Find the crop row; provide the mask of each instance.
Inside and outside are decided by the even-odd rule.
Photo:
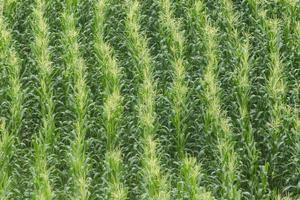
[[[0,199],[156,199],[187,199],[191,200],[208,199],[300,199],[300,3],[296,0],[265,1],[255,0],[175,0],[120,1],[116,0],[50,0],[5,0],[0,3]]]

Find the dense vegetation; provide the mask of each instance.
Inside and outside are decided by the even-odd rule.
[[[64,199],[161,200],[177,199],[196,200],[225,199],[231,200],[248,199],[300,199],[300,0],[100,0],[0,0],[0,199],[34,199],[39,200]]]

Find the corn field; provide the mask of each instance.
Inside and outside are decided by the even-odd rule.
[[[285,200],[300,199],[300,0],[0,0],[0,200],[68,200],[215,200]]]

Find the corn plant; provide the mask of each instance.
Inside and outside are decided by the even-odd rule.
[[[210,199],[247,200],[300,199],[300,193],[300,110],[300,41],[300,0],[243,0],[239,1],[225,0],[91,0],[87,1],[75,0],[1,0],[0,5],[0,199],[108,199],[187,200]]]
[[[219,175],[220,180],[222,184],[221,189],[222,197],[230,199],[240,199],[240,196],[238,186],[236,182],[238,174],[237,173],[237,168],[236,164],[237,160],[236,154],[234,151],[234,144],[232,140],[232,131],[228,119],[225,114],[221,110],[221,104],[220,99],[218,95],[220,89],[217,83],[217,79],[216,72],[218,64],[218,59],[217,46],[217,32],[208,22],[204,28],[206,35],[205,35],[207,64],[206,69],[204,73],[202,83],[204,86],[203,96],[204,96],[206,103],[207,111],[204,121],[207,131],[212,130],[212,133],[216,135],[217,143],[217,156],[219,160],[220,168],[222,170]]]
[[[0,175],[1,179],[0,184],[0,195],[1,199],[9,199],[10,181],[11,183],[10,176],[10,172],[9,168],[10,164],[10,160],[12,156],[13,150],[13,135],[10,135],[6,129],[4,121],[1,121],[0,132],[1,130],[0,150],[1,150],[0,157],[0,168],[1,170]]]
[[[292,101],[297,105],[297,93],[294,97],[293,91],[297,86],[297,82],[299,75],[298,70],[294,68],[299,62],[299,43],[292,42],[299,40],[299,29],[297,32],[297,27],[299,27],[297,24],[297,17],[299,17],[298,13],[299,11],[299,7],[297,7],[297,1],[291,0],[289,1],[281,1],[280,4],[283,11],[284,9],[282,20],[284,22],[286,22],[282,24],[282,39],[284,43],[281,48],[287,49],[282,52],[282,58],[283,62],[286,67],[285,73],[293,78],[286,80],[287,84],[287,95],[292,95]]]
[[[112,151],[108,151],[106,155],[107,166],[107,170],[109,170],[108,175],[108,199],[122,200],[127,199],[127,191],[123,184],[122,183],[122,178],[121,174],[122,168],[122,164],[121,155],[119,150],[114,151],[113,149]]]
[[[158,2],[160,9],[160,16],[161,30],[162,34],[166,37],[168,52],[169,50],[169,57],[170,63],[172,67],[172,85],[170,91],[171,104],[172,108],[172,112],[171,120],[175,129],[175,136],[177,153],[180,159],[184,157],[184,152],[186,140],[185,128],[185,120],[187,116],[187,108],[188,110],[187,101],[188,91],[186,81],[185,83],[186,75],[186,67],[185,69],[186,62],[184,58],[185,42],[184,34],[182,32],[180,23],[174,18],[173,14],[172,5],[171,1],[167,0],[162,0]]]
[[[255,196],[258,194],[259,184],[258,154],[254,138],[254,133],[252,129],[250,114],[250,103],[249,105],[251,85],[250,78],[250,72],[251,72],[249,60],[251,55],[249,50],[249,42],[247,38],[246,41],[242,40],[236,24],[240,23],[239,22],[239,15],[234,11],[233,5],[231,1],[224,0],[220,2],[220,10],[224,17],[224,25],[227,35],[228,40],[228,44],[224,44],[229,47],[227,49],[229,50],[228,55],[229,55],[235,58],[228,61],[234,74],[231,81],[235,85],[236,89],[231,92],[236,92],[235,98],[238,105],[239,115],[238,119],[240,128],[241,136],[243,142],[246,147],[241,153],[241,158],[244,165],[243,174],[253,181],[249,182],[253,185],[245,187],[251,190],[251,195]]]
[[[19,130],[21,125],[22,117],[22,98],[23,98],[21,90],[22,85],[20,80],[21,76],[21,68],[19,59],[16,51],[13,46],[12,36],[5,22],[5,17],[1,14],[0,22],[1,30],[1,44],[0,48],[1,52],[1,59],[3,66],[7,66],[1,70],[5,70],[8,75],[8,83],[9,87],[7,92],[10,99],[9,108],[10,117],[10,121],[8,125],[9,126],[9,130],[12,134],[17,136]]]
[[[293,125],[291,129],[291,131],[293,134],[292,140],[294,144],[292,150],[292,155],[289,164],[292,164],[293,167],[291,171],[290,179],[287,180],[293,180],[297,186],[294,188],[295,194],[299,193],[300,189],[299,185],[300,179],[298,178],[300,177],[293,175],[298,173],[300,169],[299,168],[299,163],[300,141],[299,137],[300,127],[299,112],[299,108],[298,104],[300,95],[299,94],[300,90],[299,85],[298,87],[296,83],[293,90],[294,90],[293,93],[295,93],[295,100],[293,104],[293,105],[295,105],[288,110],[292,110],[292,112],[290,112],[292,121],[293,121]],[[300,26],[298,25],[296,29],[298,38],[299,38],[300,32]],[[299,44],[298,47],[299,49]]]
[[[276,165],[276,160],[284,158],[284,144],[285,136],[279,134],[285,131],[286,126],[284,120],[284,113],[287,108],[286,102],[285,101],[287,92],[286,91],[287,86],[286,81],[284,77],[285,68],[285,64],[282,59],[280,51],[281,32],[280,23],[277,19],[268,19],[265,10],[259,8],[254,11],[255,18],[256,18],[260,21],[262,30],[265,35],[267,43],[266,44],[266,48],[269,52],[267,59],[268,59],[269,75],[266,79],[266,92],[269,94],[268,103],[270,110],[270,118],[269,127],[271,135],[268,140],[273,144],[271,148],[269,145],[268,149],[272,149],[278,153],[273,152],[271,157],[269,157],[268,162]],[[277,169],[279,172],[273,172],[274,168],[281,168],[280,166],[275,167],[275,166],[270,165],[270,169],[273,177],[269,183],[275,184],[274,179],[278,179],[281,175],[276,175],[276,173],[286,173],[281,169]]]
[[[139,121],[142,132],[142,136],[145,137],[149,135],[153,136],[155,133],[155,83],[153,79],[153,72],[150,53],[147,46],[147,40],[142,36],[140,32],[139,19],[139,5],[138,1],[134,1],[129,3],[129,9],[126,21],[126,31],[128,40],[128,44],[129,48],[132,53],[141,84],[139,94],[138,112],[139,116]]]
[[[178,197],[178,199],[202,200],[203,199],[211,200],[214,199],[211,193],[207,192],[204,187],[200,187],[200,183],[199,180],[202,176],[201,171],[201,166],[198,164],[196,159],[192,157],[187,157],[182,161],[182,165],[180,169],[180,174],[183,180],[181,180],[183,181],[178,183],[180,194]]]
[[[44,18],[45,3],[44,1],[36,0],[36,6],[33,12],[33,19],[32,26],[35,38],[35,40],[32,46],[33,54],[35,55],[36,63],[39,72],[40,94],[41,112],[42,120],[41,129],[39,133],[36,137],[34,143],[35,157],[34,174],[35,184],[34,199],[53,199],[52,189],[49,178],[50,173],[48,167],[47,159],[49,155],[46,153],[50,148],[53,144],[55,136],[54,108],[52,89],[52,79],[51,81],[52,72],[49,51],[48,27]]]
[[[135,0],[128,3],[128,14],[125,23],[129,49],[133,57],[140,84],[139,89],[137,109],[138,109],[139,126],[141,131],[141,135],[143,148],[142,161],[142,176],[144,188],[145,191],[142,198],[151,199],[169,199],[167,179],[162,175],[162,171],[160,166],[159,159],[156,154],[156,143],[154,139],[156,126],[155,99],[155,83],[153,79],[152,59],[147,46],[148,46],[146,38],[141,33],[139,22],[139,2]]]
[[[218,158],[220,159],[220,167],[223,171],[226,167],[228,169],[221,172],[219,175],[220,180],[223,185],[221,191],[224,198],[239,199],[240,197],[238,186],[232,183],[238,181],[236,166],[237,159],[233,148],[234,148],[232,131],[226,115],[221,110],[221,103],[219,95],[220,88],[217,83],[217,69],[218,63],[217,38],[217,31],[211,26],[204,8],[204,5],[202,1],[196,1],[190,12],[191,19],[196,20],[195,27],[197,36],[203,38],[206,60],[206,65],[202,79],[203,91],[202,91],[205,102],[205,107],[206,113],[204,117],[204,123],[205,131],[215,135],[216,139],[217,151]],[[227,185],[228,183],[231,187],[231,191],[226,191]],[[224,152],[226,159],[222,159]],[[212,139],[211,143],[215,143]]]
[[[275,178],[279,172],[276,164],[281,156],[280,152],[283,147],[280,144],[283,139],[281,134],[282,130],[281,127],[283,123],[283,112],[285,108],[284,98],[286,94],[286,87],[284,79],[284,67],[280,57],[280,48],[278,44],[279,40],[279,26],[278,21],[268,21],[269,33],[268,32],[269,44],[269,52],[270,72],[267,85],[267,90],[269,95],[270,103],[270,133],[271,145],[270,150],[272,155],[269,159],[270,164],[271,163],[275,165],[271,165],[271,169],[274,173],[272,178]]]
[[[221,30],[225,33],[221,37],[220,45],[221,45],[227,48],[221,49],[221,54],[222,54],[221,58],[223,59],[220,65],[220,75],[222,83],[223,88],[227,94],[233,93],[230,86],[232,82],[232,78],[231,73],[226,73],[222,71],[232,71],[237,64],[237,49],[240,42],[241,35],[239,30],[240,26],[240,21],[238,13],[236,13],[232,1],[228,0],[222,0],[217,7],[218,13],[218,21],[216,21],[220,24]],[[234,98],[231,94],[223,97],[225,102],[228,108]]]
[[[295,179],[296,179],[295,183],[299,185],[300,180],[299,177],[295,176],[294,175],[294,174],[298,174],[300,171],[300,160],[299,156],[300,148],[300,134],[299,136],[300,130],[300,120],[298,116],[297,118],[297,113],[299,116],[299,110],[294,112],[297,112],[295,113],[294,114],[294,126],[292,130],[295,135],[295,142],[293,150],[293,154],[292,158],[291,163],[293,163],[294,168],[292,171],[292,180]],[[300,188],[296,186],[294,190],[297,191],[294,193],[299,193],[300,189]]]
[[[186,140],[187,136],[186,131],[186,121],[188,113],[188,88],[186,80],[186,76],[187,72],[186,67],[187,63],[184,56],[185,52],[185,41],[184,34],[182,30],[182,25],[176,21],[173,12],[172,5],[170,1],[159,1],[160,13],[161,32],[167,39],[167,46],[171,67],[172,65],[172,85],[170,90],[171,96],[171,104],[173,113],[172,120],[174,127],[175,127],[176,139],[177,154],[180,160],[181,164],[180,168],[185,168],[185,161],[189,159],[186,154],[185,151]],[[181,174],[180,178],[182,182],[178,187],[178,199],[187,198],[186,195],[192,199],[203,198],[207,197],[205,193],[200,192],[200,187],[198,182],[191,182],[186,178],[187,174]],[[193,173],[193,170],[197,170],[197,166],[191,166],[186,173]],[[191,189],[187,192],[187,188]],[[194,190],[199,190],[197,192]]]
[[[11,184],[13,175],[11,170],[10,170],[13,153],[14,145],[19,136],[19,133],[21,126],[23,114],[23,96],[21,78],[21,67],[18,55],[14,48],[13,43],[12,36],[9,28],[6,23],[2,12],[5,7],[1,1],[0,5],[1,9],[0,18],[0,29],[1,33],[0,40],[0,49],[1,69],[7,73],[7,82],[8,86],[7,90],[8,102],[8,122],[6,126],[5,120],[1,118],[1,151],[0,155],[1,177],[0,195],[1,199],[8,199],[11,191]],[[2,102],[1,105],[5,105]]]
[[[240,155],[243,163],[245,164],[244,173],[251,181],[251,186],[246,186],[247,188],[251,188],[251,195],[256,196],[258,192],[259,186],[258,173],[258,154],[255,143],[254,138],[254,133],[252,129],[250,114],[250,103],[249,105],[251,85],[250,78],[250,72],[251,72],[249,60],[251,55],[249,49],[249,42],[247,38],[245,42],[242,40],[236,24],[240,23],[239,22],[239,17],[235,11],[232,2],[227,0],[225,0],[220,2],[220,13],[222,13],[224,18],[224,25],[228,40],[228,44],[224,44],[228,47],[228,54],[235,59],[230,58],[228,62],[231,66],[228,70],[233,69],[234,76],[228,79],[234,79],[230,82],[234,84],[236,88],[235,93],[236,102],[238,105],[239,115],[238,119],[241,132],[241,137],[246,148]],[[230,87],[228,87],[229,91],[230,93]],[[251,169],[249,174],[249,169]]]
[[[84,61],[80,54],[78,41],[78,32],[76,28],[76,23],[75,12],[77,3],[76,1],[68,0],[66,2],[66,6],[62,15],[63,37],[62,42],[65,54],[64,56],[65,68],[64,75],[68,83],[68,90],[73,93],[71,97],[71,104],[74,114],[73,129],[72,131],[73,135],[70,147],[69,157],[70,161],[70,172],[72,184],[73,185],[71,197],[74,199],[87,199],[89,194],[88,188],[89,182],[87,177],[88,173],[88,169],[87,160],[85,152],[85,145],[87,118],[86,114],[87,110],[88,92],[85,78],[86,78]]]
[[[258,174],[259,176],[258,167],[258,156],[259,156],[254,138],[253,131],[251,123],[250,114],[249,104],[250,94],[250,79],[249,81],[250,70],[249,55],[250,57],[249,49],[250,51],[249,42],[247,38],[245,42],[244,40],[244,45],[239,45],[237,50],[238,52],[239,65],[236,68],[235,74],[236,74],[235,78],[236,86],[236,94],[237,102],[239,106],[240,122],[239,122],[242,134],[243,141],[246,147],[244,153],[246,160],[242,161],[245,163],[245,168],[246,174],[249,170],[251,172],[247,174],[252,181],[250,186],[252,195],[256,196],[258,192],[259,185]]]
[[[144,140],[145,144],[144,145],[144,159],[142,160],[143,170],[143,181],[145,185],[146,191],[140,196],[144,199],[166,199],[166,200],[170,199],[169,186],[167,178],[164,176],[160,166],[159,160],[157,157],[157,145],[155,141],[152,136],[147,136]]]
[[[99,68],[104,75],[105,94],[105,98],[103,108],[104,125],[106,133],[106,147],[107,151],[106,158],[108,174],[108,199],[126,199],[127,193],[126,189],[122,183],[121,176],[122,178],[121,171],[122,162],[121,159],[121,154],[120,150],[115,150],[119,148],[117,142],[118,136],[119,122],[121,117],[122,111],[122,100],[120,83],[121,73],[120,69],[114,56],[111,48],[104,40],[104,30],[106,15],[107,10],[109,5],[109,1],[100,1],[96,3],[95,14],[95,50],[96,54],[99,64]]]

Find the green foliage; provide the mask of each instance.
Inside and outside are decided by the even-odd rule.
[[[6,94],[2,99],[1,95],[1,109],[5,110],[5,104],[9,105],[8,106],[8,112],[6,116],[8,122],[6,126],[6,120],[3,118],[1,118],[0,125],[0,132],[1,136],[0,143],[0,171],[1,169],[0,178],[0,199],[10,199],[12,177],[13,175],[11,168],[13,166],[11,164],[13,156],[15,144],[16,139],[19,137],[19,133],[22,121],[23,113],[23,96],[21,78],[21,68],[19,58],[14,48],[13,43],[11,32],[6,23],[6,19],[1,11],[0,16],[0,29],[1,33],[0,40],[0,54],[1,72],[8,76],[2,79],[7,85],[6,85],[4,90]],[[3,6],[3,2],[0,2],[1,8],[8,8]]]
[[[89,0],[85,1],[77,0],[0,0],[0,199],[70,199],[163,200],[174,199],[187,200],[226,199],[230,200],[243,199],[247,200],[300,199],[300,193],[300,4],[299,0],[146,0]]]
[[[55,134],[54,109],[53,97],[52,92],[52,79],[51,81],[52,72],[49,51],[48,27],[45,21],[44,16],[45,4],[42,0],[38,0],[34,3],[36,3],[35,8],[33,11],[33,16],[32,27],[35,39],[32,48],[39,74],[40,94],[41,113],[42,119],[42,123],[40,132],[34,140],[35,162],[33,172],[35,188],[33,196],[34,199],[52,199],[53,197],[52,190],[49,178],[50,173],[48,169],[48,162],[47,151],[51,151],[48,146],[53,147],[53,145]]]
[[[186,157],[182,162],[182,165],[180,169],[180,174],[183,180],[178,183],[178,186],[180,193],[179,197],[176,199],[202,200],[206,199],[208,200],[212,200],[214,199],[211,193],[207,192],[204,188],[200,187],[199,179],[201,180],[202,177],[201,168],[197,162],[198,161],[194,158],[190,158]]]
[[[72,130],[69,134],[73,134],[73,137],[70,137],[70,151],[68,157],[69,159],[71,180],[73,185],[72,192],[70,195],[72,199],[79,199],[81,200],[88,199],[89,194],[88,187],[89,185],[88,174],[87,155],[85,154],[87,121],[88,91],[86,82],[85,65],[84,61],[80,54],[78,39],[78,32],[76,26],[75,9],[76,5],[73,6],[74,1],[67,1],[67,5],[62,15],[62,24],[63,28],[62,35],[62,44],[64,48],[64,65],[65,63],[64,77],[67,82],[67,95],[71,95],[70,99],[71,103],[71,108],[74,116]]]
[[[155,84],[152,73],[152,63],[150,54],[147,45],[147,41],[141,34],[139,22],[140,22],[139,5],[138,1],[134,0],[128,3],[128,13],[125,24],[128,41],[128,46],[134,60],[140,82],[139,89],[137,109],[138,109],[139,126],[143,136],[141,137],[143,148],[143,152],[141,156],[142,162],[142,175],[144,192],[142,198],[153,200],[158,199],[170,199],[167,186],[168,186],[166,178],[162,173],[163,173],[161,168],[159,159],[156,154],[156,143],[154,139],[156,126],[155,99]]]
[[[177,146],[177,154],[181,159],[184,155],[184,150],[186,141],[186,137],[185,132],[186,127],[184,122],[187,117],[188,101],[187,103],[188,90],[187,85],[185,81],[186,77],[186,62],[184,56],[185,46],[185,42],[184,33],[181,29],[181,26],[177,19],[175,19],[173,15],[172,5],[171,1],[167,0],[162,0],[158,3],[160,7],[160,13],[161,33],[166,39],[166,43],[168,51],[168,56],[170,64],[172,67],[172,85],[169,91],[170,95],[172,109],[172,113],[171,120],[175,129],[175,134]]]
[[[108,178],[107,176],[108,184],[108,192],[107,197],[108,199],[117,200],[123,200],[127,199],[127,191],[122,182],[122,164],[121,155],[120,151],[116,150],[117,151],[110,151],[106,154],[107,168]]]
[[[206,69],[203,75],[202,83],[204,87],[203,90],[203,96],[206,102],[206,113],[204,121],[205,126],[208,133],[213,134],[216,138],[216,146],[217,156],[219,160],[219,165],[220,171],[218,175],[221,182],[221,190],[220,194],[226,199],[240,199],[240,193],[238,187],[238,180],[237,157],[234,149],[233,134],[228,119],[221,109],[220,99],[219,94],[220,88],[217,81],[217,75],[216,73],[218,65],[217,39],[217,30],[211,26],[208,21],[204,28],[205,33],[204,38],[206,46],[206,50],[207,64]]]
[[[9,197],[10,181],[11,183],[10,176],[9,164],[12,156],[13,150],[13,135],[10,135],[6,129],[5,124],[2,120],[1,122],[0,129],[1,136],[0,145],[0,168],[1,170],[0,175],[1,179],[0,184],[0,195],[1,199],[8,199]]]
[[[106,16],[109,4],[109,1],[98,1],[95,6],[94,38],[95,42],[94,44],[96,56],[99,63],[99,70],[102,71],[105,89],[104,95],[103,112],[103,120],[106,136],[106,147],[107,151],[105,159],[107,163],[106,167],[107,171],[107,198],[110,199],[121,200],[127,198],[127,190],[122,182],[122,163],[120,150],[115,150],[119,146],[117,142],[118,136],[118,130],[123,108],[122,104],[121,87],[120,80],[121,76],[121,72],[116,59],[113,55],[112,49],[104,40],[104,31]]]

